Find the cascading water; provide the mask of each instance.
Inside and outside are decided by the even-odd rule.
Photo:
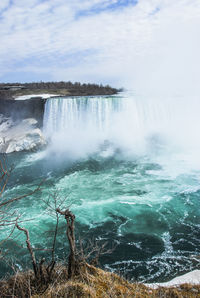
[[[116,248],[112,254],[101,258],[101,263],[104,267],[124,273],[134,279],[153,282],[165,281],[187,271],[199,268],[200,262],[198,257],[200,244],[199,207],[200,191],[199,134],[198,130],[200,105],[198,99],[192,97],[189,101],[183,97],[165,98],[153,98],[138,96],[130,94],[122,94],[117,96],[105,97],[89,97],[55,98],[48,99],[45,106],[44,123],[44,133],[50,141],[45,151],[21,156],[13,154],[13,159],[17,161],[17,168],[6,194],[10,196],[27,192],[27,188],[33,188],[42,178],[46,178],[41,195],[43,200],[48,198],[56,189],[61,199],[67,198],[66,204],[75,213],[77,225],[76,230],[82,239],[95,239],[100,243],[116,244]],[[40,194],[34,194],[31,200],[25,202],[19,201],[17,207],[23,214],[20,220],[25,220],[26,227],[30,229],[32,243],[37,247],[42,241],[42,248],[49,248],[51,244],[50,239],[54,225],[53,221],[46,212],[46,206],[39,200]],[[59,236],[56,252],[57,257],[62,259],[66,249],[63,245],[64,230]],[[12,248],[18,247],[22,239],[16,234],[9,247],[12,255]],[[28,261],[28,253],[24,250],[19,258],[23,264]],[[30,209],[33,222],[26,221],[30,219]]]
[[[47,136],[50,136],[54,133],[65,131],[69,132],[74,129],[83,130],[93,127],[96,131],[100,131],[105,133],[111,124],[112,120],[113,113],[114,113],[120,110],[120,99],[116,97],[111,98],[93,97],[82,98],[76,97],[70,98],[53,98],[48,100],[45,107],[44,120],[44,131]]]
[[[51,141],[51,146],[56,152],[61,151],[66,151],[67,154],[75,154],[75,157],[81,157],[96,150],[99,145],[105,140],[110,139],[111,132],[115,126],[115,119],[116,115],[121,109],[121,105],[122,103],[121,98],[117,97],[110,98],[106,97],[74,97],[70,98],[53,98],[48,100],[45,107],[44,120],[44,133]]]
[[[64,150],[67,143],[67,149],[73,150],[76,145],[82,147],[82,143],[90,143],[95,150],[103,140],[108,140],[113,143],[116,147],[128,150],[135,153],[142,154],[146,153],[149,154],[150,146],[159,142],[168,142],[171,148],[174,146],[179,149],[185,151],[185,149],[192,148],[194,155],[194,149],[200,148],[199,136],[196,132],[199,121],[199,117],[198,113],[200,106],[198,98],[194,98],[190,101],[182,98],[153,98],[137,96],[123,94],[122,96],[104,97],[83,97],[61,98],[52,98],[48,100],[45,106],[44,121],[44,133],[46,137],[54,140],[54,145],[58,143],[62,144],[59,149]],[[90,147],[84,146],[83,151],[88,149],[90,154]]]

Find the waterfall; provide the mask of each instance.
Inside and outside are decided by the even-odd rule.
[[[106,133],[109,131],[114,130],[113,128],[117,126],[118,131],[120,131],[120,126],[126,130],[131,130],[137,133],[143,134],[150,130],[155,130],[162,125],[170,120],[170,108],[160,102],[141,101],[136,98],[114,96],[112,97],[102,97],[90,97],[52,98],[48,99],[45,106],[44,119],[44,132],[47,137],[51,136],[55,133],[64,132],[69,132],[76,129],[79,130],[92,129],[96,131],[96,133],[101,132]]]
[[[65,98],[54,98],[48,99],[45,106],[44,119],[44,132],[46,136],[50,136],[55,133],[67,131],[68,132],[76,129],[83,130],[87,129],[92,128],[97,131],[106,132],[110,125],[112,120],[113,114],[119,111],[121,106],[121,102],[120,98],[116,97],[73,97],[69,98]]]
[[[112,130],[115,129],[116,118],[122,109],[122,98],[117,96],[105,97],[107,96],[101,96],[97,97],[70,97],[54,98],[48,99],[45,105],[45,109],[43,123],[43,131],[46,138],[50,140],[50,149],[57,153],[67,153],[68,157],[77,158],[82,157],[97,150],[102,143],[106,140],[111,140],[111,136],[115,134]]]
[[[162,141],[167,142],[170,149],[175,143],[180,147],[200,147],[198,133],[196,128],[199,122],[199,117],[198,113],[200,105],[198,98],[191,98],[190,101],[186,98],[163,98],[144,97],[126,93],[117,96],[79,97],[52,98],[48,99],[45,105],[44,122],[44,133],[47,138],[53,139],[57,144],[57,150],[64,149],[66,143],[68,149],[71,145],[72,150],[77,146],[84,151],[89,149],[96,145],[108,140],[121,148],[127,148],[133,151],[142,152],[149,149],[149,143],[156,143]]]

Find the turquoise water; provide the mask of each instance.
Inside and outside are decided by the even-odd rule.
[[[130,147],[119,146],[119,142],[109,140],[97,142],[91,153],[85,145],[80,144],[81,154],[72,155],[74,148],[79,145],[77,137],[68,136],[75,141],[58,151],[58,146],[49,145],[46,150],[35,153],[17,153],[9,155],[9,162],[15,164],[15,168],[6,191],[4,195],[10,197],[17,194],[26,193],[35,187],[45,177],[41,192],[36,193],[31,197],[16,203],[11,207],[21,214],[22,225],[29,229],[32,242],[35,248],[47,250],[35,250],[38,257],[44,256],[48,259],[49,253],[47,249],[51,247],[55,218],[48,208],[44,201],[48,199],[50,195],[56,192],[57,197],[63,201],[63,206],[69,206],[76,216],[76,226],[77,240],[79,236],[86,244],[90,239],[100,244],[107,242],[108,248],[115,246],[115,250],[111,254],[103,255],[100,259],[100,265],[104,268],[118,272],[133,280],[152,282],[165,281],[173,277],[200,267],[199,255],[200,241],[200,213],[199,209],[200,191],[200,169],[192,157],[191,150],[180,150],[180,146],[172,146],[166,139],[155,134],[149,135],[146,142],[145,149],[138,155],[138,147],[135,151],[132,142]],[[4,246],[8,255],[15,259],[18,267],[30,265],[29,257],[25,248],[24,237],[19,231],[15,231],[14,235]],[[57,260],[64,260],[68,253],[65,237],[65,223],[61,218],[56,251]],[[5,271],[7,266],[2,264],[2,275]],[[98,137],[97,130],[94,140]],[[2,232],[2,238],[6,233]]]

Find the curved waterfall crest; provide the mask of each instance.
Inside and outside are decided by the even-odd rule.
[[[54,133],[62,131],[78,129],[86,129],[90,127],[97,130],[104,131],[108,128],[111,123],[113,113],[119,112],[122,103],[121,98],[115,97],[68,97],[62,98],[52,98],[48,99],[45,106],[44,121],[44,131],[45,135],[50,136]]]
[[[147,150],[151,149],[149,142],[154,144],[160,142],[169,143],[170,147],[175,146],[184,150],[189,148],[200,147],[200,143],[195,132],[199,119],[198,113],[200,105],[198,98],[191,98],[189,102],[187,98],[165,98],[138,96],[131,94],[125,93],[116,96],[80,97],[65,97],[51,98],[46,101],[45,108],[43,126],[44,135],[49,139],[54,139],[58,144],[62,139],[62,146],[66,143],[73,148],[77,143],[80,148],[83,144],[89,143],[95,145],[107,140],[116,145],[116,147],[125,148],[140,154]]]

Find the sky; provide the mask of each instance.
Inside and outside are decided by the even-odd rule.
[[[200,74],[200,0],[53,0],[0,0],[0,82],[61,81],[75,81],[108,84],[118,87],[122,87],[151,92],[158,90],[166,90],[177,93],[192,92],[197,95],[200,90],[199,82]]]

